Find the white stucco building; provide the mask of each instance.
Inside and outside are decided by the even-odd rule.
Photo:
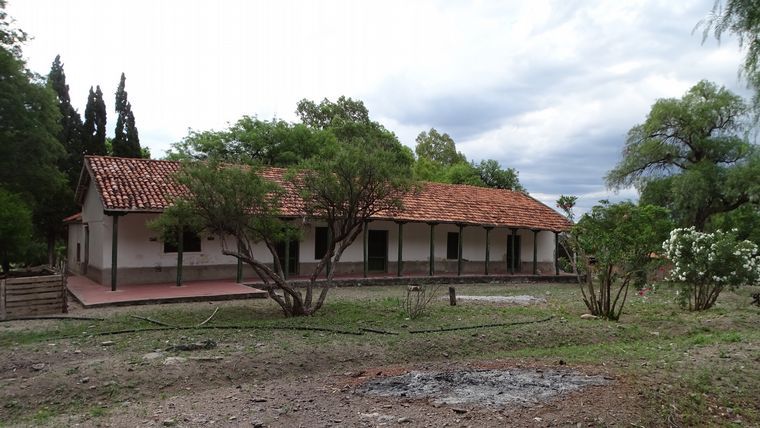
[[[409,275],[513,274],[532,275],[558,275],[555,247],[557,234],[570,226],[569,222],[549,207],[521,192],[425,182],[420,191],[405,197],[403,211],[390,218],[377,218],[367,224],[367,240],[361,235],[346,251],[335,269],[337,274],[404,276]],[[69,226],[68,249],[69,269],[104,285],[171,282],[177,275],[177,254],[175,249],[161,241],[146,223],[157,217],[182,190],[171,178],[181,165],[171,161],[86,156],[76,197],[82,208],[81,213],[66,219]],[[220,239],[212,236],[186,236],[183,255],[183,278],[187,280],[236,278],[239,264],[235,258],[223,255]],[[301,241],[281,245],[282,255],[287,247],[290,254],[288,265],[291,277],[310,274],[324,250],[326,229],[318,219],[308,219],[296,211],[283,209],[283,217],[299,225],[303,231]],[[253,250],[259,260],[271,263],[272,257],[262,243]],[[272,167],[266,174],[268,178],[281,179],[283,171]],[[245,268],[241,275],[247,279],[254,279],[254,273]]]

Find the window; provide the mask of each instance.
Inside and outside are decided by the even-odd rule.
[[[459,259],[459,232],[449,232],[447,235],[447,254],[446,259]]]
[[[328,231],[328,227],[315,227],[315,241],[314,256],[315,260],[321,260],[325,255],[327,251]]]
[[[183,253],[192,252],[201,252],[201,239],[199,235],[191,231],[185,231],[183,234]],[[164,242],[164,253],[176,253],[178,250],[177,244],[174,243]]]
[[[77,263],[81,262],[81,244],[78,242],[76,245],[76,259]]]

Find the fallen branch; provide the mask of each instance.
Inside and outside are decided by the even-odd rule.
[[[474,329],[482,328],[499,327],[518,325],[545,322],[551,320],[553,316],[546,317],[548,318],[538,320],[503,323],[486,324],[469,326],[459,327],[454,327],[446,328],[442,327],[438,329],[418,330],[411,330],[408,332],[412,334],[427,333],[432,333],[454,331]]]
[[[217,313],[219,311],[219,307],[216,307],[213,313],[207,319],[200,323],[196,325],[196,327],[200,327],[204,325],[210,321]]]
[[[251,326],[229,325],[221,325],[219,326],[203,326],[199,327],[193,326],[169,326],[153,328],[142,328],[128,329],[91,333],[89,337],[127,334],[134,333],[161,331],[195,330],[195,329],[206,330],[218,329],[219,330],[251,329],[272,330],[305,331],[316,331],[347,335],[355,335],[359,336],[365,334],[360,331],[354,331],[342,330],[319,327],[276,326]],[[64,336],[57,339],[62,339],[83,338],[79,335],[73,336]]]
[[[386,335],[398,335],[399,333],[391,331],[388,331],[370,328],[360,328],[360,331],[374,333]]]
[[[0,322],[18,321],[41,320],[74,320],[97,321],[102,321],[106,320],[102,318],[88,317],[66,316],[40,316],[36,317],[21,317],[9,319],[0,320]]]
[[[150,322],[161,326],[170,327],[176,327],[176,326],[157,320],[151,319],[151,318],[134,315],[130,315],[130,317]]]

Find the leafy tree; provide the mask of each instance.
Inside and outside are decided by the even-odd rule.
[[[445,173],[444,175],[446,183],[457,184],[464,184],[483,187],[485,186],[481,178],[479,170],[473,165],[467,162],[459,162],[445,168]]]
[[[742,120],[747,109],[742,99],[724,88],[702,80],[679,99],[660,99],[653,106],[645,122],[632,128],[629,132],[621,160],[606,176],[607,185],[617,189],[633,185],[639,189],[642,201],[670,208],[678,221],[684,225],[693,225],[703,231],[712,215],[729,212],[757,199],[760,194],[760,156],[756,146],[748,142],[743,135]]]
[[[107,154],[106,145],[106,132],[107,114],[102,92],[98,84],[94,92],[92,86],[90,89],[87,103],[85,111],[85,119],[83,129],[84,153],[91,155],[103,155]]]
[[[653,205],[638,206],[630,202],[611,204],[607,201],[602,201],[588,213],[584,214],[570,232],[569,241],[572,253],[577,259],[577,272],[584,302],[591,314],[611,320],[618,320],[624,307],[630,285],[641,286],[646,282],[646,274],[656,262],[650,258],[651,253],[660,249],[662,241],[666,238],[671,226],[667,210]]]
[[[486,187],[511,190],[525,192],[525,190],[519,181],[517,170],[512,168],[502,169],[498,162],[492,159],[482,160],[477,168],[482,182]]]
[[[69,87],[66,83],[66,78],[64,69],[58,54],[55,58],[48,76],[48,83],[57,96],[61,127],[58,136],[59,141],[66,151],[66,157],[62,158],[61,168],[67,176],[71,186],[75,186],[81,170],[83,162],[84,147],[82,133],[82,122],[79,114],[70,102]]]
[[[140,158],[142,154],[140,145],[138,132],[136,127],[134,115],[131,108],[131,104],[128,100],[128,95],[125,89],[125,76],[122,72],[115,98],[115,107],[117,118],[115,133],[113,141],[113,156],[124,157]]]
[[[278,185],[264,178],[257,166],[224,166],[214,161],[202,162],[190,161],[185,163],[175,179],[189,190],[188,195],[178,200],[150,226],[159,231],[166,240],[178,235],[178,229],[192,223],[196,229],[218,236],[222,244],[222,253],[235,257],[248,264],[263,280],[271,298],[279,303],[287,316],[306,314],[304,309],[298,305],[300,293],[285,281],[281,264],[277,256],[276,243],[297,237],[297,229],[289,226],[281,217],[281,203],[284,190]],[[254,243],[263,242],[272,254],[275,265],[271,267],[261,261],[253,251]],[[281,298],[274,292],[275,288],[280,288],[287,297]]]
[[[60,204],[47,204],[57,194],[65,194],[67,187],[66,177],[58,170],[58,163],[65,153],[57,137],[60,131],[60,111],[56,103],[56,95],[41,77],[30,72],[21,58],[21,44],[26,36],[22,31],[13,29],[3,8],[5,3],[0,1],[0,99],[0,174],[0,184],[5,190],[21,198],[32,212],[37,236],[48,239],[49,249],[63,226],[60,220],[66,214]],[[55,223],[46,220],[50,218],[47,213],[58,210]]]
[[[415,152],[418,158],[425,158],[444,166],[451,166],[460,163],[467,163],[466,157],[461,153],[457,151],[454,140],[446,133],[441,134],[435,128],[431,128],[429,132],[421,132],[416,138]]]
[[[305,99],[298,102],[296,112],[304,125],[315,129],[332,129],[338,138],[349,138],[362,133],[362,128],[373,124],[369,117],[369,112],[361,100],[354,100],[341,95],[335,103],[326,98],[317,104],[313,101]]]
[[[410,150],[404,150],[393,134],[359,114],[345,115],[342,108],[351,100],[341,99],[334,105],[326,100],[320,106],[305,100],[298,105],[304,112],[304,125],[290,125],[279,121],[265,122],[244,118],[223,135],[211,132],[192,134],[176,147],[175,157],[196,158],[185,165],[178,179],[190,192],[185,201],[205,231],[219,235],[224,245],[223,253],[235,257],[251,266],[264,282],[271,298],[279,304],[287,316],[311,315],[321,308],[332,285],[334,271],[331,267],[338,263],[344,251],[358,236],[366,220],[380,212],[389,212],[400,207],[401,196],[411,187],[411,167],[413,160]],[[328,224],[328,247],[324,257],[317,265],[303,294],[285,279],[282,264],[277,255],[277,244],[299,237],[299,229],[281,218],[281,201],[286,200],[294,204],[293,198],[286,197],[282,187],[264,179],[258,167],[262,162],[290,164],[298,162],[287,175],[288,192],[298,192],[307,216],[324,221]],[[264,242],[274,261],[271,267],[257,259],[251,250],[255,242]],[[316,300],[314,295],[318,277],[327,270],[327,278]],[[220,167],[219,161],[249,162],[247,167]],[[175,209],[169,209],[162,216],[186,216]],[[351,108],[363,107],[362,103],[351,101]],[[165,225],[176,225],[178,220],[166,220]],[[299,142],[308,142],[307,148],[299,147]],[[274,292],[276,288],[282,290],[282,297]],[[232,237],[233,242],[227,243],[224,237]],[[287,141],[280,141],[278,135],[285,136]],[[330,114],[337,115],[328,120]]]
[[[706,310],[713,306],[722,290],[726,288],[734,289],[740,286],[756,284],[760,279],[760,258],[757,245],[748,241],[739,241],[734,232],[717,231],[713,233],[698,232],[693,227],[686,229],[676,229],[672,231],[669,238],[663,244],[666,257],[674,264],[666,280],[679,284],[681,289],[680,297],[682,305],[690,310]]]
[[[760,108],[760,12],[760,6],[756,0],[716,0],[709,17],[697,24],[703,28],[703,43],[712,31],[716,39],[720,40],[725,32],[738,37],[740,47],[747,49],[742,67],[742,74],[750,86],[756,90],[753,101],[756,108]]]
[[[427,132],[422,132],[417,136],[415,150],[417,157],[414,167],[415,178],[419,180],[457,184],[465,184],[477,186],[522,191],[526,191],[519,182],[517,171],[511,168],[503,169],[495,159],[482,160],[478,165],[474,162],[468,162],[464,154],[457,151],[454,140],[446,133],[442,134],[433,127]]]
[[[333,267],[340,261],[343,253],[359,235],[365,222],[380,212],[388,213],[400,209],[402,196],[411,189],[411,166],[413,161],[406,153],[387,148],[383,141],[374,141],[369,138],[359,144],[337,140],[335,144],[326,146],[320,154],[302,163],[295,171],[292,178],[295,187],[303,198],[307,216],[326,221],[328,232],[328,246],[325,254],[313,271],[302,304],[310,314],[322,306],[332,284],[334,273]],[[313,292],[318,277],[327,268],[327,278],[317,300],[313,305]]]
[[[282,120],[264,121],[254,117],[244,116],[225,131],[191,131],[181,142],[173,144],[172,149],[167,156],[171,159],[215,159],[219,161],[235,163],[244,163],[255,162],[276,167],[288,167],[313,156],[318,152],[319,148],[333,138],[328,132],[316,130],[302,124],[291,124]]]
[[[338,139],[345,142],[352,142],[356,144],[361,144],[369,140],[381,145],[387,149],[404,153],[404,157],[412,158],[413,156],[409,148],[401,144],[396,136],[379,123],[370,119],[368,111],[361,100],[354,100],[341,95],[335,103],[326,98],[318,104],[312,101],[304,99],[298,103],[296,112],[303,124],[315,130],[328,131]]]
[[[7,273],[10,269],[10,263],[22,260],[25,254],[25,250],[29,243],[32,237],[32,213],[21,197],[7,191],[0,187],[0,263],[3,273]]]

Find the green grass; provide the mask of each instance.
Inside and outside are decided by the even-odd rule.
[[[662,286],[645,298],[630,295],[620,322],[579,319],[586,310],[574,285],[539,284],[505,285],[456,285],[458,295],[513,295],[528,294],[547,298],[547,304],[527,307],[469,303],[449,307],[447,299],[432,301],[423,317],[408,319],[401,306],[405,287],[362,287],[333,289],[324,308],[313,317],[285,318],[273,302],[265,300],[123,308],[101,322],[64,321],[11,329],[0,326],[0,349],[38,349],[50,342],[64,342],[83,350],[94,349],[109,355],[120,355],[131,367],[143,364],[140,355],[176,342],[210,339],[230,345],[214,351],[221,354],[234,353],[237,346],[253,358],[286,359],[308,371],[315,360],[324,360],[325,369],[347,369],[350,365],[414,363],[442,360],[530,359],[552,365],[561,359],[569,365],[602,366],[630,380],[653,411],[641,417],[643,425],[659,425],[670,419],[684,426],[708,424],[727,425],[738,419],[745,425],[760,425],[760,412],[756,399],[760,394],[760,364],[757,359],[760,344],[760,317],[758,309],[749,305],[751,289],[723,293],[714,309],[700,313],[691,313],[678,308],[675,291]],[[207,318],[218,305],[220,310],[208,326],[239,326],[235,329],[166,331],[154,331],[115,336],[100,336],[96,333],[127,329],[152,329],[159,326],[129,316],[138,315],[181,326],[194,326]],[[71,411],[59,406],[5,410],[16,418],[44,423],[60,412]],[[539,320],[551,316],[550,322],[425,334],[410,334],[411,330],[429,329]],[[276,330],[285,327],[317,327],[357,332],[367,327],[399,333],[395,335],[341,335],[318,331]],[[128,396],[139,384],[122,385],[103,390],[106,399],[116,401]],[[106,414],[106,408],[96,407],[88,409],[92,418]],[[66,376],[80,377],[79,368],[68,368]],[[117,342],[112,348],[99,346],[105,339]]]

